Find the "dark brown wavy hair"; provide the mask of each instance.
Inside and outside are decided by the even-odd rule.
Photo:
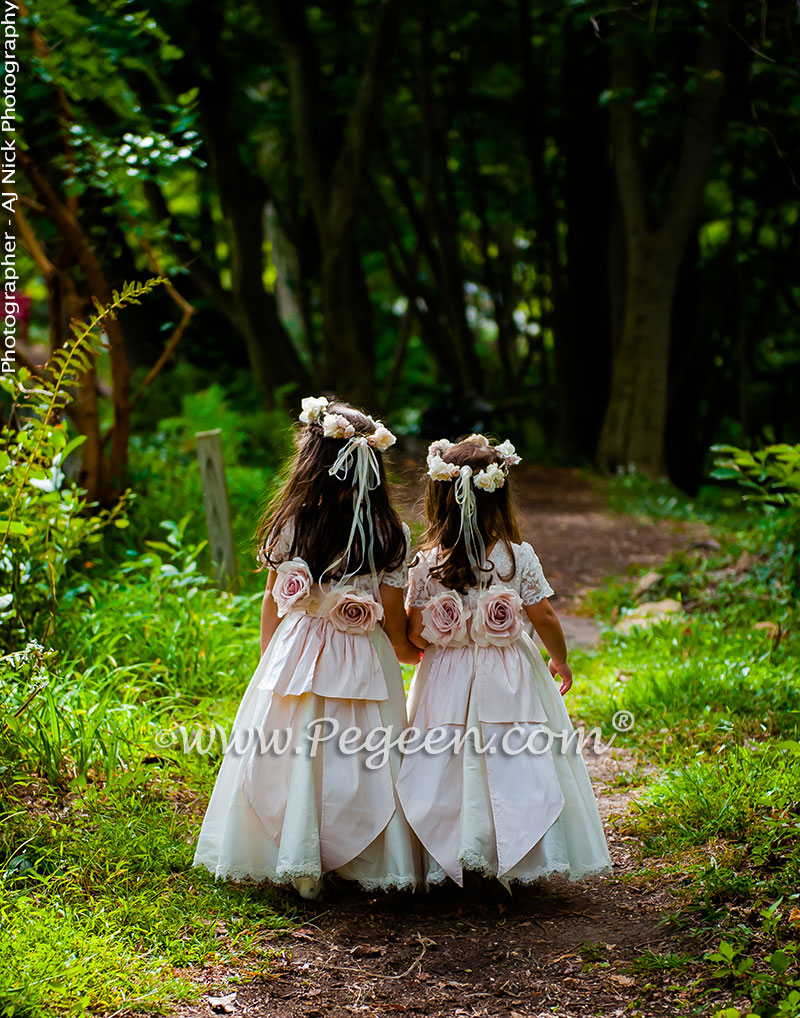
[[[464,536],[459,534],[461,510],[455,499],[455,483],[450,481],[436,481],[428,478],[425,500],[427,528],[422,541],[423,550],[441,549],[440,561],[430,568],[430,573],[447,587],[465,594],[470,587],[478,585],[479,579],[469,561]],[[507,581],[513,578],[515,571],[512,542],[520,542],[521,538],[515,516],[508,478],[505,484],[492,493],[475,488],[478,528],[487,550],[497,541],[502,541],[508,549],[512,564],[511,574],[500,578]],[[469,465],[476,473],[494,463],[504,466],[505,458],[480,437],[471,436],[459,440],[442,454],[443,461],[461,466]],[[485,571],[490,572],[491,566],[486,564]]]
[[[257,528],[256,542],[263,568],[275,568],[278,563],[272,558],[280,533],[286,525],[295,525],[289,557],[302,557],[317,581],[345,550],[353,521],[353,473],[351,469],[343,480],[328,474],[345,440],[325,437],[319,423],[300,426],[295,436],[296,453],[288,466],[286,479],[269,504]],[[389,571],[401,567],[406,551],[405,538],[400,519],[391,504],[390,494],[381,453],[375,450],[381,483],[368,494],[374,534],[373,553],[376,571]],[[345,403],[330,401],[325,412],[343,415],[354,428],[357,435],[372,435],[376,426],[372,418]],[[367,554],[356,534],[348,559],[335,569],[335,574],[347,573],[359,563],[358,574],[369,573]],[[366,517],[363,522],[368,533]]]

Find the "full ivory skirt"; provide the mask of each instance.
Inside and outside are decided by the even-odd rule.
[[[557,740],[545,754],[477,752],[474,741],[467,741],[462,752],[431,754],[422,751],[404,756],[397,789],[407,817],[425,849],[425,884],[439,883],[450,877],[461,885],[465,869],[496,877],[508,887],[511,882],[530,883],[542,877],[561,876],[573,880],[610,872],[611,861],[592,786],[582,755],[575,751],[575,733],[561,695],[536,645],[525,635],[517,644],[502,648],[430,648],[416,672],[409,699],[409,724],[425,731],[441,725],[448,733],[463,734],[465,728],[479,730],[485,748],[493,736],[497,747],[507,732],[510,746],[518,746],[541,729],[563,734],[570,750],[560,753]]]
[[[253,746],[245,753],[225,753],[201,828],[193,865],[206,867],[216,877],[286,884],[303,877],[315,879],[331,870],[369,890],[416,887],[421,877],[421,850],[399,805],[394,788],[401,762],[396,748],[381,767],[365,768],[365,753],[341,754],[336,739],[324,741],[312,756],[307,731],[314,720],[328,717],[323,732],[357,727],[365,732],[384,726],[397,736],[407,724],[402,676],[389,640],[380,626],[367,636],[339,633],[326,619],[290,613],[281,623],[255,671],[239,707],[228,741]],[[254,733],[288,730],[292,732],[289,752],[260,753]]]

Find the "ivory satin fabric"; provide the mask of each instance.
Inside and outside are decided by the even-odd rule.
[[[401,810],[394,790],[401,762],[397,749],[391,752],[382,767],[365,767],[366,752],[342,753],[335,738],[320,743],[312,756],[309,738],[316,719],[329,719],[320,730],[358,728],[365,733],[387,727],[397,737],[407,725],[402,674],[388,638],[380,625],[367,635],[340,632],[325,617],[292,610],[281,621],[248,686],[238,710],[229,739],[245,743],[248,731],[267,735],[291,731],[288,752],[261,752],[254,737],[251,750],[240,755],[229,751],[223,759],[198,840],[193,864],[203,866],[219,878],[266,880],[280,884],[333,871],[367,889],[415,888],[421,878],[421,849]],[[382,583],[403,587],[408,574],[404,565],[399,571],[379,577]],[[354,578],[352,585],[371,591],[370,576]],[[288,558],[290,536],[281,550]]]
[[[406,753],[401,765],[397,791],[406,816],[425,849],[425,881],[432,884],[450,878],[462,884],[466,868],[499,878],[506,885],[513,881],[528,883],[544,876],[561,875],[574,880],[611,871],[611,861],[593,790],[583,758],[575,749],[575,733],[558,688],[533,641],[526,634],[507,647],[429,647],[415,675],[408,702],[409,725],[423,732],[442,725],[455,736],[471,729],[480,733],[482,747],[495,745],[497,751],[478,751],[474,740],[468,740],[462,753]],[[509,550],[498,543],[488,557],[495,570],[490,582],[502,584],[518,592],[526,605],[553,593],[530,544],[512,545],[516,568],[512,578]],[[420,608],[444,588],[428,573],[432,554],[411,568],[408,603]],[[501,748],[505,732],[511,748],[546,738],[552,747],[546,752],[507,754]],[[568,749],[561,754],[558,741],[548,737],[543,729],[560,735]],[[477,591],[463,595],[465,605],[474,611]]]
[[[397,737],[409,723],[424,732],[439,726],[456,735],[473,726],[487,739],[520,725],[524,736],[546,726],[555,732],[573,732],[564,703],[534,643],[526,636],[507,647],[428,648],[410,689],[408,721],[401,673],[389,641],[380,625],[367,635],[340,632],[324,617],[291,610],[280,624],[248,684],[229,737],[250,749],[224,755],[201,830],[193,862],[218,877],[284,883],[333,871],[367,889],[412,888],[451,879],[461,884],[465,867],[497,877],[506,884],[560,873],[573,879],[610,870],[608,850],[587,770],[579,753],[477,753],[468,741],[460,754],[391,751],[382,767],[364,767],[365,753],[341,753],[335,740],[327,740],[310,755],[309,725],[320,718],[365,731],[386,727]],[[516,546],[517,574],[509,583],[529,604],[552,592],[529,545]],[[411,570],[410,601],[424,604],[434,585],[427,582],[425,559]],[[257,733],[292,731],[288,753],[259,752]],[[507,550],[498,545],[489,555],[502,579],[508,569]],[[404,586],[407,572],[403,569],[380,580],[395,586]],[[355,582],[369,590],[369,576]]]

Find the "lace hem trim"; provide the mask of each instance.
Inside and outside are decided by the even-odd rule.
[[[612,874],[612,864],[608,862],[593,864],[580,867],[560,866],[540,866],[521,875],[508,876],[508,872],[498,877],[497,864],[478,853],[467,853],[460,856],[459,861],[463,869],[479,873],[483,876],[497,879],[505,885],[512,883],[530,885],[542,879],[564,878],[571,882],[577,882],[590,877]],[[447,873],[442,869],[438,869],[431,874],[428,874],[425,881],[426,887],[445,883],[449,878]]]
[[[266,882],[277,887],[291,885],[295,880],[302,879],[319,880],[323,875],[320,869],[303,868],[283,869],[275,874],[235,868],[223,870],[204,861],[195,861],[192,866],[205,868],[217,881],[230,880],[250,885],[260,884]],[[342,878],[357,884],[366,891],[382,890],[415,890],[420,882],[415,876],[404,874],[388,874],[380,878],[361,878],[348,876]]]

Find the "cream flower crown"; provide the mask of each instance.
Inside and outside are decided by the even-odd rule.
[[[327,413],[329,401],[326,397],[305,397],[301,402],[302,409],[298,419],[304,424],[321,426],[324,437],[349,440],[355,436],[355,429],[348,419],[341,414]],[[379,452],[383,452],[390,448],[397,440],[395,435],[379,421],[367,415],[368,420],[375,426],[374,432],[364,437],[368,445]]]
[[[502,456],[504,462],[490,464],[476,473],[468,466],[462,466],[444,461],[443,454],[455,444],[445,439],[437,440],[429,446],[427,458],[427,476],[436,481],[452,481],[459,477],[463,471],[469,471],[474,487],[487,492],[494,492],[505,484],[509,468],[518,464],[522,460],[509,440],[492,447],[489,441],[484,435],[471,435],[467,440],[476,442],[494,450]]]

